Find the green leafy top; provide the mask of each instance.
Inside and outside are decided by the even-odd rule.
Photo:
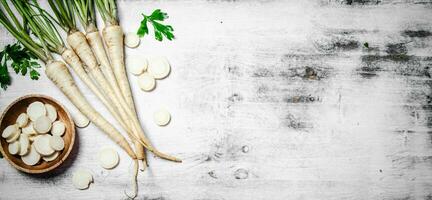
[[[154,31],[155,39],[159,41],[162,41],[164,36],[169,40],[171,40],[175,38],[173,34],[174,29],[169,25],[165,25],[159,22],[165,21],[163,20],[168,19],[168,14],[163,12],[159,9],[155,9],[157,10],[154,10],[150,16],[149,16],[142,14],[143,15],[143,19],[140,24],[140,26],[137,32],[137,36],[143,37],[147,34],[149,34],[149,32],[147,24],[149,22],[153,25]]]
[[[99,13],[103,20],[107,25],[118,25],[118,20],[117,9],[116,0],[95,0],[96,6],[99,12]]]
[[[3,51],[0,52],[0,85],[5,91],[11,82],[7,65],[9,62],[11,67],[15,72],[15,73],[20,74],[24,76],[29,72],[30,78],[33,80],[38,80],[40,75],[36,69],[41,67],[38,62],[36,62],[37,57],[33,55],[30,51],[22,46],[18,42],[11,45],[10,44],[5,47]]]
[[[81,25],[86,29],[86,33],[87,32],[97,31],[96,26],[95,5],[95,0],[73,0],[72,3],[77,16],[78,16],[81,22]]]

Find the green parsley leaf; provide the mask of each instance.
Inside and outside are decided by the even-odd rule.
[[[164,20],[169,18],[169,16],[165,13],[160,10],[161,9],[157,9],[155,10],[154,10],[150,16],[149,16],[142,14],[143,15],[143,19],[140,24],[140,26],[138,29],[137,34],[139,37],[143,37],[147,34],[149,34],[148,26],[147,23],[151,23],[154,29],[154,35],[156,40],[161,41],[162,41],[164,37],[170,40],[174,39],[175,37],[173,33],[174,29],[169,25],[165,25],[159,22],[165,21]]]
[[[36,69],[42,67],[35,60],[36,58],[31,52],[22,46],[18,42],[11,45],[10,44],[5,47],[3,51],[0,52],[0,85],[5,91],[11,83],[10,77],[7,64],[10,63],[10,67],[14,70],[16,74],[20,74],[25,77],[30,70],[30,78],[37,81],[40,75]]]

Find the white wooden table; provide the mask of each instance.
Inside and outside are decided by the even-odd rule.
[[[276,1],[228,1],[216,0],[212,1],[119,1],[121,25],[126,32],[135,32],[141,19],[140,12],[148,13],[157,7],[170,14],[168,23],[173,25],[177,39],[172,42],[158,42],[148,37],[142,40],[139,49],[127,50],[127,57],[154,55],[165,55],[172,64],[172,72],[168,78],[158,82],[155,92],[146,93],[139,90],[134,75],[130,77],[140,117],[154,145],[160,150],[182,158],[184,163],[177,164],[150,157],[150,170],[139,174],[139,199],[158,200],[335,199],[432,199],[432,81],[431,77],[432,57],[432,0]],[[125,199],[124,190],[129,190],[132,165],[131,160],[94,126],[78,129],[76,146],[69,160],[53,173],[41,176],[26,175],[15,170],[4,160],[0,160],[0,199]],[[44,75],[38,82],[14,74],[12,86],[0,94],[0,106],[2,110],[11,102],[20,96],[32,93],[46,94],[58,99],[74,113],[72,105]],[[95,154],[104,146],[117,148],[122,157],[120,165],[113,170],[107,171],[98,166]],[[95,180],[88,190],[80,191],[73,188],[70,175],[79,167],[91,170]],[[152,122],[152,112],[162,107],[167,108],[172,114],[173,118],[169,126],[162,128]],[[109,114],[91,93],[77,80],[89,100],[105,115]],[[13,41],[4,29],[0,29],[2,46]],[[362,47],[366,41],[370,48]]]

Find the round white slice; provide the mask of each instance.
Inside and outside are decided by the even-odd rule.
[[[148,73],[143,73],[145,74],[140,75],[138,81],[138,83],[141,89],[145,91],[150,91],[154,89],[156,85],[156,82],[153,76]]]
[[[98,159],[101,166],[106,169],[111,169],[115,167],[119,162],[119,157],[118,153],[114,150],[110,148],[103,148],[98,154]]]
[[[26,126],[29,120],[28,115],[26,113],[22,113],[17,117],[16,124],[21,128],[22,128]]]
[[[65,126],[63,122],[59,121],[55,121],[52,125],[51,131],[52,135],[61,136],[64,134],[65,130]]]
[[[42,158],[43,160],[48,162],[51,161],[55,160],[60,154],[60,152],[55,152],[51,155],[47,156],[43,156]]]
[[[146,58],[136,58],[128,60],[128,64],[127,64],[129,72],[137,76],[141,74],[145,71],[146,71],[147,67],[148,67],[148,63]]]
[[[28,165],[32,166],[38,163],[41,158],[41,156],[36,150],[34,145],[31,145],[29,153],[25,154],[27,155],[21,156],[21,157],[24,163]]]
[[[22,128],[22,133],[25,134],[29,135],[33,135],[37,134],[37,133],[33,126],[33,122],[31,122],[27,124],[28,125]]]
[[[153,57],[148,60],[148,67],[147,71],[156,79],[162,79],[168,76],[171,70],[171,68],[169,63],[165,58],[161,56],[156,56],[158,57]]]
[[[16,133],[17,131],[18,133],[19,129],[18,125],[14,124],[12,125],[10,125],[5,128],[2,133],[2,137],[6,139],[9,139],[13,137]]]
[[[73,174],[72,180],[73,184],[76,188],[81,190],[86,189],[88,188],[90,183],[91,183],[93,179],[92,176],[87,170],[80,169],[76,171]]]
[[[52,121],[50,122],[54,122],[57,118],[57,111],[56,111],[55,107],[50,104],[46,104],[43,106],[45,106],[47,113],[48,118]]]
[[[168,124],[170,121],[171,117],[169,112],[164,109],[163,109],[156,111],[154,114],[154,120],[156,124],[160,126],[164,126]]]
[[[32,146],[34,146],[37,152],[42,155],[44,156],[48,156],[52,154],[55,150],[50,146],[50,139],[52,136],[47,134],[45,135],[41,135],[36,137],[34,141]]]
[[[89,125],[90,122],[89,119],[80,112],[76,112],[74,116],[73,117],[75,125],[80,128],[83,128]]]
[[[30,142],[28,137],[29,136],[25,134],[21,134],[19,138],[20,148],[19,155],[21,155],[22,156],[27,154],[29,150]]]
[[[49,144],[53,150],[60,151],[64,149],[64,141],[62,137],[58,136],[55,135],[55,136],[50,137],[49,140]]]
[[[36,101],[35,101],[28,106],[27,110],[27,114],[29,117],[31,121],[36,121],[36,119],[42,116],[45,116],[46,114],[46,110],[45,106],[42,102]]]
[[[8,150],[10,154],[15,155],[19,153],[20,149],[20,142],[16,141],[14,142],[9,144],[8,146]]]
[[[124,41],[126,46],[130,48],[136,48],[140,43],[140,38],[134,33],[126,33],[125,36]]]
[[[15,134],[8,139],[6,139],[6,141],[7,143],[11,143],[15,141],[20,137],[21,133],[20,129],[18,129],[18,131],[14,133]]]
[[[50,119],[46,116],[41,116],[35,121],[34,122],[33,126],[37,133],[41,133],[43,134],[49,132],[52,126],[52,123]]]

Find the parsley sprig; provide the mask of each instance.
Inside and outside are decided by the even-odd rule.
[[[14,73],[20,74],[25,77],[29,71],[30,78],[33,80],[39,80],[40,73],[36,69],[41,67],[39,63],[35,61],[37,58],[28,50],[22,46],[18,42],[11,45],[10,44],[5,47],[3,51],[0,52],[0,85],[5,91],[10,84],[11,84],[11,80],[8,69],[8,63],[10,63],[10,67],[16,72]]]
[[[152,24],[154,29],[155,40],[162,41],[164,36],[169,40],[171,40],[175,38],[173,34],[174,29],[169,25],[165,25],[159,22],[165,21],[164,20],[169,18],[167,14],[163,12],[159,9],[155,9],[157,10],[154,10],[150,16],[149,16],[142,14],[143,18],[143,19],[140,24],[140,26],[137,32],[137,36],[143,37],[147,34],[149,34],[148,26],[147,24],[148,22]]]

